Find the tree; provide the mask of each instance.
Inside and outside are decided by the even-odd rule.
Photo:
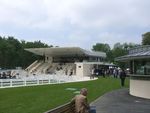
[[[138,44],[131,43],[127,43],[119,44],[121,43],[116,43],[114,46],[113,50],[112,48],[113,59],[114,59],[121,56],[127,55],[129,50],[134,47],[138,46]],[[125,63],[117,62],[113,61],[115,64],[122,68],[124,68],[126,64]]]
[[[4,68],[8,69],[9,67],[9,69],[14,68],[20,66],[24,68],[31,64],[33,62],[37,59],[41,57],[39,56],[34,54],[26,51],[23,49],[28,48],[38,48],[51,47],[53,46],[48,46],[47,44],[40,42],[42,41],[27,42],[23,40],[21,42],[13,37],[11,36],[6,37],[8,38],[4,37],[1,37],[0,35],[0,68]]]
[[[20,50],[21,56],[19,57],[23,58],[21,60],[21,66],[25,68],[26,67],[36,60],[37,59],[39,59],[43,56],[39,56],[32,53],[28,52],[23,49],[28,48],[43,48],[50,47],[46,44],[41,42],[41,41],[27,42],[23,40],[21,42],[23,48],[21,52]],[[30,56],[32,57],[29,57]]]
[[[93,49],[92,50],[96,51],[100,51],[105,52],[107,56],[106,60],[108,60],[108,62],[111,58],[111,49],[109,45],[109,44],[104,43],[106,44],[102,43],[96,43],[96,45],[93,45]]]
[[[96,43],[96,45],[93,45],[93,49],[91,50],[98,51],[106,52],[110,51],[110,46],[108,44],[100,43]]]
[[[142,45],[150,45],[150,32],[148,32],[144,34],[142,36]]]

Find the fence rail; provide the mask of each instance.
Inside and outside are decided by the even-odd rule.
[[[69,103],[62,105],[48,111],[44,112],[45,113],[75,113],[75,104],[74,103],[70,103],[69,101]]]
[[[88,78],[89,79],[82,77],[73,76],[59,75],[52,75],[50,76],[38,76],[27,78],[29,77],[25,78],[9,79],[0,79],[0,88],[18,87],[27,86],[39,85],[50,84],[55,84],[64,83],[73,82],[82,81],[86,81],[90,79]]]
[[[0,79],[0,88],[5,88],[14,87],[29,86],[38,85],[51,84],[55,84],[68,82],[72,82],[73,81],[72,77],[67,78],[63,77],[66,79],[60,79],[60,77],[58,78],[59,77],[55,78],[57,77],[51,77],[53,78],[49,78],[45,79],[47,78],[43,79]]]

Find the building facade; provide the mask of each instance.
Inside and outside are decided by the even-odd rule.
[[[116,61],[124,62],[128,62],[130,65],[130,94],[136,96],[150,99],[150,45],[145,45],[147,46],[142,46],[134,48],[130,50],[129,49],[129,54],[127,55],[116,58]]]
[[[61,71],[63,72],[58,74],[75,75],[83,77],[92,75],[91,74],[91,70],[94,64],[99,65],[106,65],[105,61],[106,55],[106,53],[102,52],[90,51],[77,47],[57,47],[53,48],[34,48],[24,49],[37,55],[43,56],[43,60],[41,61],[36,61],[29,66],[26,70],[30,73],[50,73],[54,74],[59,71]],[[108,63],[107,64],[108,66]]]

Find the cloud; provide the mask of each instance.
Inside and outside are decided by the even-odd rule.
[[[0,16],[1,14],[0,23],[0,31],[1,35],[12,35],[18,37],[25,40],[40,40],[50,44],[61,46],[79,46],[85,48],[91,49],[92,45],[98,42],[102,42],[108,43],[112,46],[115,42],[130,42],[141,43],[141,34],[142,34],[150,29],[150,13],[149,15],[150,6],[149,8],[150,1],[146,0],[112,0],[114,1],[106,0],[35,0],[12,0],[14,1],[6,0],[0,0]]]

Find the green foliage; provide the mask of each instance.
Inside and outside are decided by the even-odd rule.
[[[89,102],[91,102],[98,98],[100,96],[110,91],[121,88],[119,79],[109,78],[100,78],[100,79],[92,81],[81,82],[75,83],[70,83],[51,85],[35,86],[29,87],[11,88],[4,89],[0,89],[0,112],[3,113],[42,113],[48,110],[56,107],[65,103],[69,102],[75,95],[74,91],[69,91],[65,89],[68,88],[77,88],[78,91],[82,88],[84,87],[88,89],[88,98]],[[128,87],[128,79],[126,82],[126,87]]]
[[[93,45],[93,49],[92,50],[96,51],[100,51],[105,52],[107,56],[106,60],[110,59],[110,57],[109,57],[111,53],[110,49],[111,51],[111,49],[109,45],[110,44],[97,43],[95,44],[97,45]]]
[[[114,59],[118,57],[123,56],[128,54],[128,50],[134,47],[138,46],[139,45],[132,43],[128,43],[130,44],[126,43],[120,44],[121,43],[116,43],[111,51],[112,51],[113,57],[113,61],[112,62],[122,68],[124,68],[128,65],[125,63],[119,62],[115,62]]]
[[[127,54],[128,52],[126,48],[127,44],[126,43],[122,45],[120,43],[116,43],[114,46],[113,51],[112,49],[114,57],[117,57],[122,56]]]
[[[144,34],[142,36],[142,45],[150,45],[150,32],[148,32]]]
[[[107,44],[99,43],[95,43],[97,44],[93,46],[93,50],[96,51],[109,52],[110,50],[110,46]]]
[[[40,41],[31,42],[21,41],[21,42],[14,38],[15,37],[8,36],[7,38],[5,37],[0,37],[0,68],[11,68],[9,69],[14,68],[18,66],[25,67],[26,67],[34,61],[40,57],[41,56],[38,56],[34,54],[28,52],[23,49],[26,48],[33,48],[48,47],[48,45],[43,43]]]
[[[107,54],[107,58],[105,59],[109,62],[112,62],[117,65],[121,67],[123,67],[126,65],[124,64],[119,62],[115,62],[114,60],[117,56],[118,57],[128,54],[128,51],[129,49],[134,47],[138,45],[136,44],[130,43],[126,43],[120,44],[122,43],[116,43],[112,49],[110,48],[109,44],[97,43],[95,43],[97,44],[93,46],[92,50],[97,51],[102,51],[106,53]]]
[[[23,40],[22,39],[21,43],[24,49],[25,48],[35,48],[48,47],[48,45],[44,43],[41,42],[41,41],[27,42]]]

